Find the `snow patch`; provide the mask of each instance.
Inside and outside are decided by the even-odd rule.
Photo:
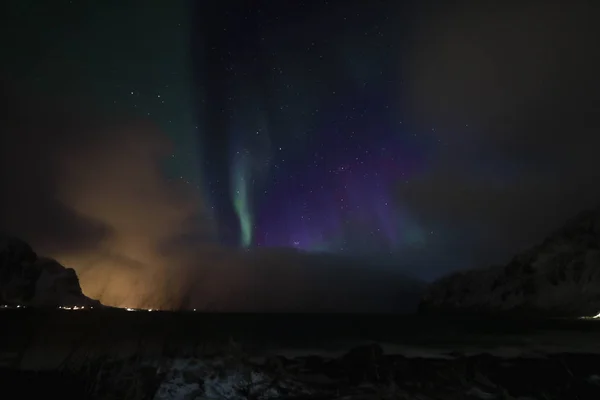
[[[156,393],[154,400],[179,400],[212,399],[244,400],[248,398],[263,400],[280,398],[283,394],[280,389],[284,389],[288,392],[293,391],[309,394],[308,392],[297,385],[280,381],[274,384],[274,379],[264,372],[253,370],[250,366],[237,363],[228,363],[227,360],[201,361],[190,359],[174,359],[166,376]]]

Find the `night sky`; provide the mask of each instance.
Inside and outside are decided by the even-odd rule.
[[[275,303],[284,308],[356,309],[348,297],[373,298],[368,310],[403,301],[400,294],[415,279],[428,281],[455,270],[507,262],[514,253],[536,243],[573,214],[600,202],[600,93],[597,10],[593,2],[393,1],[102,1],[15,0],[2,3],[2,97],[0,183],[5,194],[0,200],[0,229],[27,239],[35,248],[78,270],[85,292],[107,303],[124,306],[191,306],[208,309],[267,308]]]

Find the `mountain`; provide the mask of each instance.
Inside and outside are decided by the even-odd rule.
[[[26,242],[12,237],[0,236],[0,304],[9,305],[21,305],[39,307],[77,306],[101,306],[100,302],[86,297],[82,292],[77,275],[73,269],[64,267],[55,260],[38,256]]]
[[[561,316],[592,316],[600,313],[600,207],[580,214],[548,237],[540,244],[516,256],[506,265],[460,272],[444,277],[429,286],[419,305],[419,311],[423,313],[455,312],[462,313],[516,313]]]

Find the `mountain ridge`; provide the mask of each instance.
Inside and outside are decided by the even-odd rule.
[[[518,254],[507,265],[461,271],[446,276],[432,283],[426,290],[419,304],[419,313],[487,313],[534,314],[558,316],[592,316],[600,312],[600,206],[583,212],[568,221],[538,244]]]
[[[0,304],[15,306],[45,307],[78,306],[97,307],[102,306],[100,302],[84,295],[80,286],[79,280],[75,271],[62,265],[55,260],[50,258],[38,256],[27,242],[11,236],[0,235]]]

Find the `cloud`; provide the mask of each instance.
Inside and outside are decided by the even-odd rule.
[[[0,186],[7,195],[0,197],[0,229],[26,239],[41,254],[52,256],[78,272],[84,293],[107,304],[126,307],[165,308],[187,307],[217,311],[241,310],[248,311],[398,311],[414,305],[419,286],[402,274],[389,272],[375,265],[359,265],[346,259],[322,255],[309,255],[287,250],[255,250],[249,252],[223,247],[215,241],[216,230],[202,193],[179,181],[168,181],[161,169],[161,163],[171,152],[167,138],[151,122],[129,118],[108,120],[72,106],[72,102],[58,98],[44,99],[29,94],[17,95],[10,87],[3,91],[0,144]]]
[[[556,2],[542,6],[537,2],[502,3],[486,1],[464,1],[441,7],[439,12],[425,15],[413,33],[413,41],[402,63],[408,73],[403,90],[412,106],[413,118],[422,124],[446,126],[445,135],[481,136],[485,142],[505,150],[520,146],[528,148],[554,144],[554,140],[540,143],[538,135],[540,124],[558,132],[557,127],[547,121],[559,118],[571,127],[582,127],[582,120],[572,118],[594,108],[584,102],[597,93],[600,83],[595,74],[600,60],[593,48],[599,29],[592,18],[593,10],[591,6],[569,2]],[[538,128],[523,136],[521,130],[514,129],[515,125],[525,128]],[[587,133],[585,129],[571,129],[572,134],[583,136]],[[545,114],[546,111],[559,111],[561,115]],[[463,129],[467,123],[474,129]]]
[[[163,305],[176,301],[179,275],[170,273],[185,254],[173,244],[193,236],[205,240],[211,236],[212,225],[200,194],[180,181],[169,182],[161,172],[161,160],[169,154],[170,144],[151,122],[128,119],[110,121],[79,109],[69,102],[59,98],[41,100],[39,96],[23,95],[9,87],[4,90],[0,158],[0,185],[4,188],[0,206],[0,226],[2,230],[27,239],[41,253],[51,255],[78,271],[84,292],[109,304],[123,305],[151,302]]]
[[[422,287],[420,282],[395,268],[387,268],[376,263],[333,255],[301,252],[293,249],[272,248],[240,251],[219,252],[220,257],[219,268],[207,268],[203,270],[203,276],[191,281],[188,292],[190,304],[201,304],[210,298],[207,308],[214,311],[233,310],[247,311],[286,312],[407,312],[415,310]]]
[[[583,3],[559,2],[541,5],[537,2],[463,2],[450,3],[432,13],[423,13],[402,64],[407,72],[402,90],[405,103],[411,106],[410,119],[420,136],[435,146],[424,173],[398,187],[398,201],[407,206],[425,223],[453,227],[457,236],[454,252],[471,255],[472,262],[482,265],[505,260],[509,255],[542,239],[544,235],[575,213],[600,201],[600,159],[597,152],[600,147],[600,80],[597,76],[600,60],[595,49],[594,39],[600,35],[592,7]]]

